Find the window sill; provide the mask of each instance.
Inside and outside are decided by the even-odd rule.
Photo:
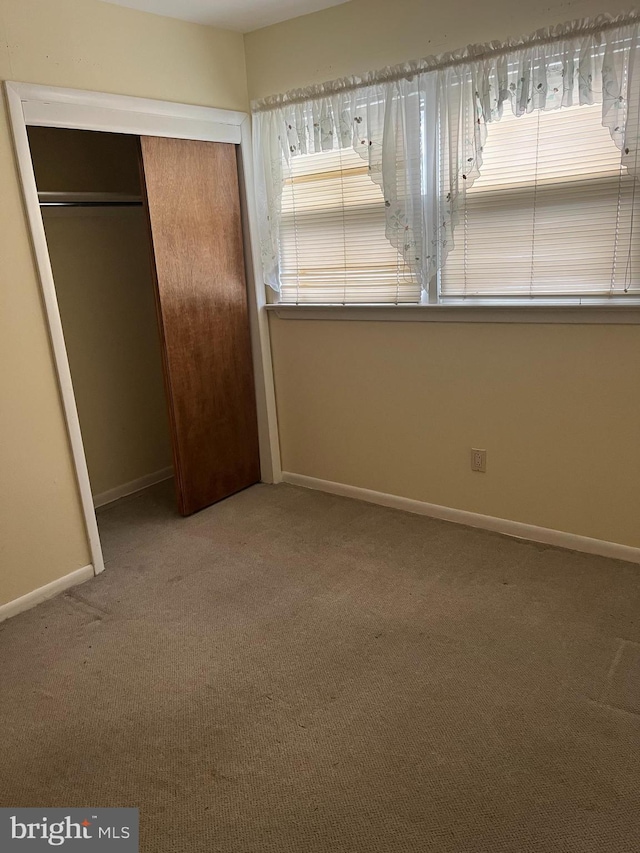
[[[272,303],[266,305],[267,311],[282,319],[313,320],[323,320],[437,322],[511,323],[572,324],[618,324],[631,325],[640,324],[640,299],[625,304],[595,303],[578,305],[574,303],[496,304],[381,305],[300,305]]]

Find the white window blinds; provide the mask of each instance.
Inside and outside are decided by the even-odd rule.
[[[416,303],[420,301],[420,286],[403,259],[385,236],[385,204],[381,188],[370,177],[367,163],[351,147],[292,157],[287,170],[282,199],[282,215],[280,229],[280,264],[281,302],[338,304],[357,303]]]
[[[639,224],[636,195],[634,179],[627,175],[608,128],[602,126],[602,106],[595,104],[543,112],[539,110],[517,118],[507,109],[501,120],[489,123],[479,178],[463,194],[454,245],[441,271],[441,297],[487,297],[604,296],[640,292]]]

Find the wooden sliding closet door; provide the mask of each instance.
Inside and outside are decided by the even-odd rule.
[[[244,266],[236,150],[234,145],[167,138],[141,137],[142,167],[155,263],[158,313],[171,428],[179,510],[186,516],[260,480],[255,396]]]

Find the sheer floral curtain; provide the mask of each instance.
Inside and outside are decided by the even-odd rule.
[[[258,105],[253,122],[253,142],[256,161],[256,187],[260,226],[261,251],[266,283],[275,290],[279,290],[279,229],[283,183],[287,176],[287,166],[294,156],[351,147],[367,162],[370,176],[382,188],[386,210],[386,236],[421,282],[424,269],[423,249],[425,236],[422,196],[422,141],[421,134],[422,96],[420,76],[366,84],[362,81],[344,80],[268,99]]]
[[[431,266],[427,278],[443,265],[454,242],[454,235],[465,193],[481,173],[483,149],[491,122],[500,120],[506,108],[518,116],[537,110],[553,110],[576,105],[602,104],[602,120],[621,152],[621,165],[638,178],[640,130],[640,70],[637,59],[640,23],[634,17],[625,23],[602,16],[593,20],[584,20],[538,32],[527,39],[501,46],[489,45],[470,47],[458,54],[451,54],[439,60],[437,91],[438,144],[441,161],[441,190],[425,199],[437,224],[431,235]]]
[[[621,164],[640,179],[640,66],[638,60],[640,16],[634,15],[617,17],[601,16],[543,30],[523,39],[467,47],[461,51],[390,68],[361,79],[346,79],[265,99],[254,105],[254,155],[256,159],[256,186],[262,256],[266,283],[277,290],[279,286],[279,230],[282,190],[288,164],[294,156],[352,146],[368,163],[371,178],[381,186],[385,201],[387,238],[399,251],[424,288],[445,261],[453,243],[464,194],[481,172],[483,148],[491,121],[499,121],[506,108],[517,116],[537,110],[551,110],[579,104],[602,104],[602,120],[621,152]]]

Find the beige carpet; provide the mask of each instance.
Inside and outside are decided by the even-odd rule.
[[[139,806],[143,851],[154,853],[339,853],[462,852],[636,853],[640,846],[640,567],[536,545],[289,486],[257,486],[187,520],[175,517],[166,484],[99,512],[108,570],[99,578],[0,626],[0,806]]]

